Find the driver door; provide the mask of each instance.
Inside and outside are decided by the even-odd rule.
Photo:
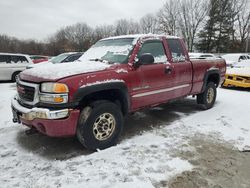
[[[173,80],[174,78],[169,70],[170,65],[167,59],[166,52],[162,41],[156,39],[152,40],[149,40],[143,43],[138,53],[138,57],[144,54],[151,54],[155,59],[154,63],[150,64],[144,64],[140,65],[140,67],[136,69],[138,77],[141,81],[141,87],[135,88],[133,90],[133,94],[132,96],[135,108],[137,107],[153,105],[167,100],[171,97],[169,92],[167,92],[169,87],[170,89],[173,85]]]

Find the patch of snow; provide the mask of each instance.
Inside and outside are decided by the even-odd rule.
[[[249,92],[245,91],[230,90],[224,89],[219,89],[217,101],[215,105],[212,109],[194,114],[192,116],[184,118],[183,121],[185,121],[185,125],[191,128],[195,131],[200,133],[210,135],[208,134],[213,134],[217,135],[221,138],[232,143],[235,147],[242,151],[246,147],[250,146],[250,122],[249,117],[250,101]]]
[[[108,53],[118,54],[126,56],[128,55],[132,48],[132,45],[126,45],[122,46],[107,46],[93,47],[91,48],[86,52],[84,54],[79,60],[85,62],[83,61],[87,61],[91,59],[100,59]]]
[[[155,63],[160,63],[165,62],[163,63],[167,62],[167,57],[164,55],[160,56],[154,57]],[[169,62],[168,63],[169,65]]]
[[[120,82],[124,83],[124,80],[114,79],[109,79],[111,80],[98,81],[91,83],[85,84],[87,85],[82,85],[81,88],[89,86],[97,85],[107,83]]]
[[[128,73],[128,71],[124,69],[118,69],[114,72],[121,73]]]
[[[9,127],[13,126],[12,121],[12,115],[11,102],[12,98],[16,95],[16,84],[14,83],[9,84],[7,83],[1,83],[0,86],[1,95],[0,100],[0,129],[2,128]]]
[[[228,74],[237,75],[250,77],[250,67],[246,67],[242,68],[235,68],[227,69],[226,73]]]
[[[130,38],[134,38],[134,40],[133,44],[135,45],[137,41],[141,38],[146,38],[148,37],[152,38],[156,38],[158,39],[162,37],[171,38],[177,39],[180,37],[167,35],[162,35],[149,33],[147,34],[139,34],[129,35],[125,35],[110,37],[102,39],[102,41],[105,40],[113,40],[117,39]]]
[[[26,70],[21,74],[24,74],[38,77],[48,79],[58,79],[63,78],[69,76],[85,73],[94,72],[104,70],[110,67],[111,65],[105,63],[93,61],[88,61],[86,62],[74,62],[66,63],[52,64],[48,64],[45,66],[36,67],[31,69]]]

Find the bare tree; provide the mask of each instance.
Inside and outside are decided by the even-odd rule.
[[[115,35],[121,35],[134,34],[139,33],[140,29],[139,25],[138,23],[133,21],[134,20],[121,19],[117,21],[115,25]]]
[[[179,8],[180,0],[167,0],[163,7],[158,13],[159,29],[163,32],[170,35],[178,35],[179,33],[178,23],[179,15]]]
[[[80,51],[84,51],[86,50],[90,47],[91,43],[92,28],[90,28],[87,24],[83,23],[77,23],[77,24],[70,26],[66,27],[64,30],[66,39],[72,44],[75,49],[75,50]]]
[[[250,27],[250,12],[249,8],[250,4],[247,0],[242,0],[243,5],[241,9],[237,15],[236,25],[237,29],[240,39],[240,47],[243,52],[244,47],[244,43],[245,45],[247,41],[248,28]]]
[[[104,25],[96,27],[93,34],[94,42],[95,42],[103,38],[109,37],[114,35],[114,26],[112,25]]]
[[[179,5],[180,5],[179,12],[178,24],[181,31],[182,36],[184,37],[187,43],[189,51],[193,51],[194,42],[195,36],[196,38],[197,33],[201,27],[204,19],[207,14],[208,8],[208,4],[206,0],[182,0]]]
[[[140,28],[142,33],[157,33],[159,29],[158,28],[158,22],[156,16],[155,16],[152,14],[148,14],[144,16],[140,19]]]

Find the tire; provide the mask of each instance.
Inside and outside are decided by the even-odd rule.
[[[77,137],[81,144],[85,146],[88,149],[93,150],[100,149],[104,149],[112,146],[116,144],[122,132],[123,128],[123,116],[119,107],[115,104],[111,102],[105,101],[98,101],[93,104],[83,109],[80,115],[77,128]]]
[[[200,104],[201,104],[202,109],[207,110],[213,107],[216,99],[217,93],[216,87],[215,83],[211,82],[209,82],[206,87],[205,91],[202,93],[197,95],[197,103]]]
[[[14,72],[12,75],[11,80],[14,82],[16,82],[17,76],[21,73],[19,72]]]

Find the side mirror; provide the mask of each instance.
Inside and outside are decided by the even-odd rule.
[[[138,66],[152,64],[154,63],[154,58],[150,53],[146,53],[146,54],[141,55],[138,60],[139,61],[136,61],[134,65],[136,66],[134,67],[140,67]]]

